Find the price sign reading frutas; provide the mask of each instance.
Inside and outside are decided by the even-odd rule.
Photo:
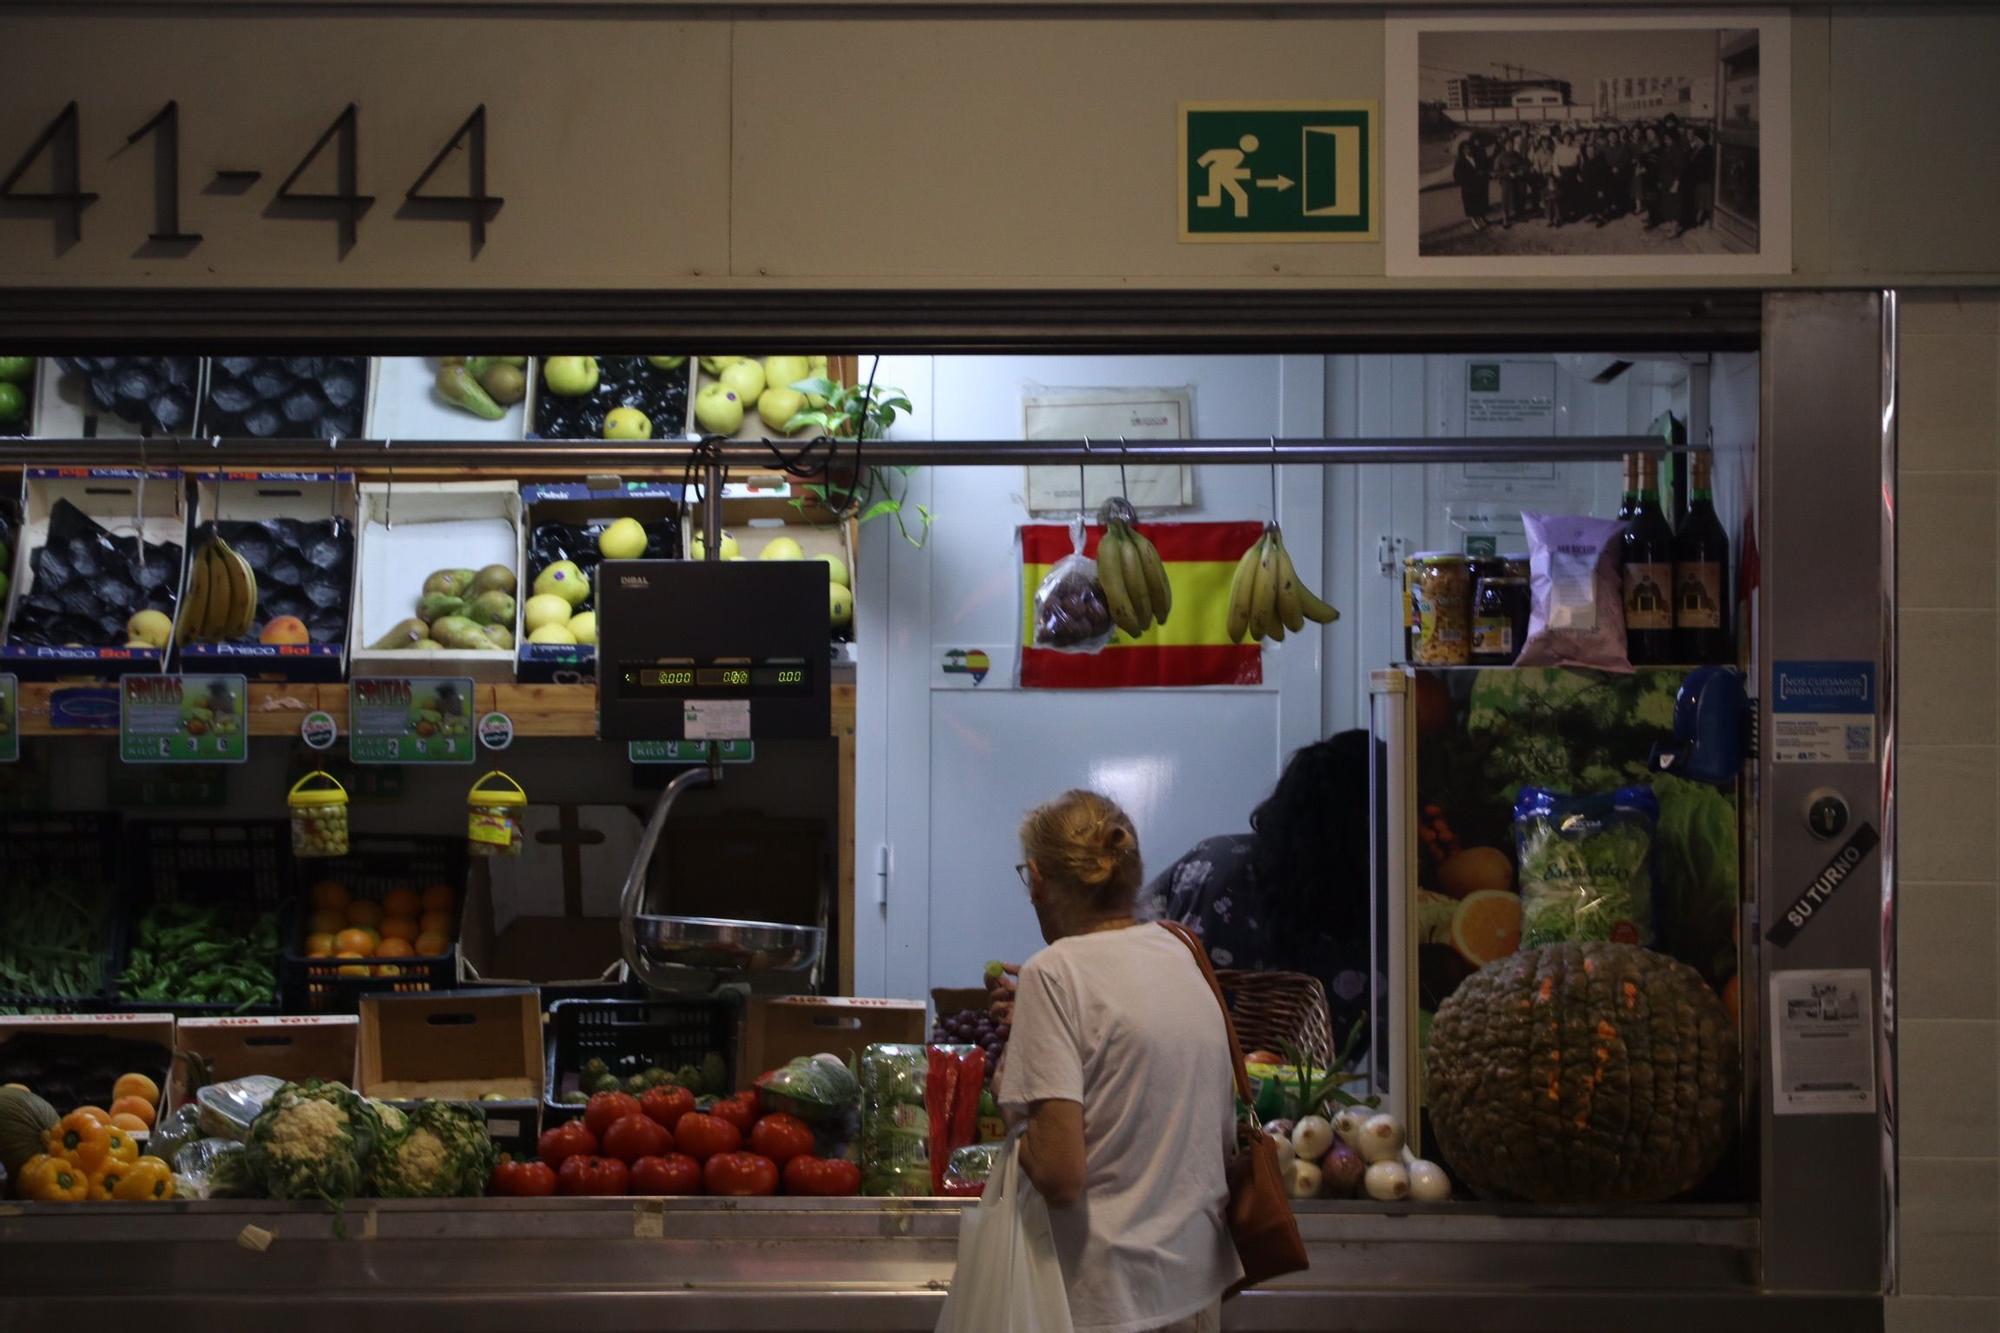
[[[350,683],[349,720],[349,755],[356,764],[471,764],[476,757],[477,740],[473,730],[475,700],[473,680],[460,677],[358,678]]]
[[[171,675],[129,674],[121,679],[119,731],[121,759],[130,764],[192,763],[241,763],[247,759],[247,680],[241,675]]]

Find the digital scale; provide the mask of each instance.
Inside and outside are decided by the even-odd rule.
[[[606,560],[598,572],[598,736],[605,741],[825,740],[831,735],[829,566],[823,561],[726,561]],[[647,914],[644,909],[646,871],[674,803],[684,790],[721,781],[720,759],[711,745],[709,764],[686,769],[663,789],[648,819],[620,896],[621,936],[627,961],[638,978],[657,989],[674,989],[704,975],[807,971],[819,961],[825,937],[823,927]],[[709,550],[719,549],[719,533],[709,532]]]
[[[604,740],[823,739],[831,733],[828,568],[823,561],[707,561],[635,560],[604,563],[598,581],[599,738]]]

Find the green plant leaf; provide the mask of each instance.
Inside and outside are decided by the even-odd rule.
[[[901,500],[885,498],[874,502],[860,516],[859,521],[864,523],[883,514],[898,512],[901,508]]]
[[[841,384],[824,377],[812,377],[791,383],[788,387],[805,394],[827,398],[831,402],[843,393]]]

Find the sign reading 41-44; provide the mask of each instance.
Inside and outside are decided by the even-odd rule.
[[[1378,240],[1380,178],[1377,148],[1378,104],[1372,101],[1282,102],[1188,102],[1180,105],[1180,239],[1197,242],[1362,242]]]

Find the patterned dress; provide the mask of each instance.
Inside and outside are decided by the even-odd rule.
[[[1177,920],[1203,941],[1216,968],[1298,971],[1319,977],[1327,992],[1336,1045],[1341,1043],[1368,1005],[1369,942],[1364,928],[1343,939],[1322,932],[1309,939],[1291,938],[1271,924],[1265,896],[1258,884],[1253,856],[1254,836],[1247,833],[1213,837],[1200,843],[1143,889],[1137,906],[1141,920]]]

